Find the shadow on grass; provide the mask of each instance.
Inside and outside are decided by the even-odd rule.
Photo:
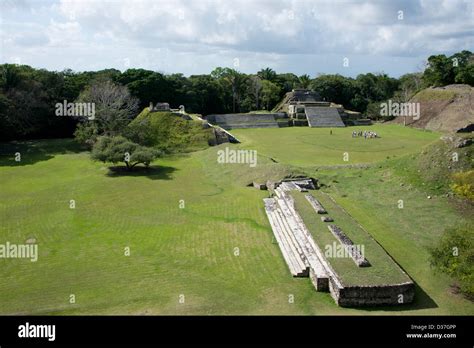
[[[404,305],[388,306],[379,306],[359,308],[362,310],[371,311],[383,311],[398,312],[418,310],[425,309],[438,308],[438,306],[434,300],[414,281],[415,287],[415,293],[413,302],[409,304]]]
[[[149,166],[151,167],[137,166],[132,169],[134,170],[128,170],[126,166],[113,166],[109,167],[109,171],[106,175],[111,178],[124,177],[147,177],[152,180],[171,180],[172,176],[171,174],[177,170],[176,168],[167,166]]]
[[[0,144],[0,166],[17,166],[30,165],[42,161],[46,161],[53,158],[57,155],[78,153],[88,150],[71,139],[46,139],[42,140],[36,140],[14,141]],[[20,154],[20,161],[15,161],[17,152]]]

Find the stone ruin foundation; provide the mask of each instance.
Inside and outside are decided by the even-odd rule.
[[[274,234],[285,260],[293,277],[309,277],[316,290],[325,292],[329,291],[336,303],[341,306],[351,307],[385,305],[398,305],[413,302],[415,285],[411,280],[404,283],[383,284],[374,286],[356,285],[344,286],[339,276],[328,261],[321,247],[317,244],[296,210],[293,198],[288,192],[292,190],[306,192],[317,188],[317,181],[310,178],[295,178],[293,179],[285,179],[279,182],[267,182],[265,186],[275,194],[272,198],[264,198],[265,210]],[[341,244],[347,246],[352,245],[352,241],[336,225],[331,225],[330,231],[335,234]],[[324,207],[310,194],[305,194],[306,198],[314,209],[316,214],[326,214]],[[359,267],[370,267],[370,263],[360,254],[352,253],[351,257]],[[263,185],[255,184],[256,189],[264,189]]]

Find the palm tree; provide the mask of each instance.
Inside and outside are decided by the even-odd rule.
[[[262,89],[262,82],[261,78],[257,75],[252,75],[249,79],[250,84],[250,88],[254,97],[255,97],[256,105],[256,109],[254,110],[259,110],[259,107],[260,93]]]
[[[301,88],[308,89],[311,83],[311,79],[309,75],[305,74],[303,75],[301,75],[298,79],[298,86]]]
[[[222,77],[230,84],[232,89],[233,105],[233,112],[236,112],[236,105],[240,106],[240,98],[246,86],[248,80],[248,76],[233,69],[225,68]]]
[[[272,81],[273,83],[277,76],[276,72],[272,69],[268,67],[263,69],[262,69],[256,74],[260,77],[265,80]]]

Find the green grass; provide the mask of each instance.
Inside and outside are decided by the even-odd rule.
[[[334,306],[328,294],[317,295],[318,300],[309,296],[312,291],[309,283],[291,277],[276,245],[272,243],[272,235],[263,209],[262,200],[266,193],[229,181],[229,176],[220,175],[234,165],[217,164],[216,148],[186,156],[163,159],[157,162],[158,171],[130,176],[109,175],[105,165],[90,161],[88,153],[60,151],[63,141],[45,141],[41,147],[50,154],[47,158],[33,151],[23,153],[23,162],[16,164],[11,156],[3,161],[0,174],[2,180],[0,214],[2,222],[0,232],[1,242],[22,243],[33,236],[39,243],[39,260],[35,264],[28,260],[0,259],[0,313],[7,314],[209,314],[308,313],[307,302],[321,302],[330,312]],[[298,301],[294,305],[288,303],[288,294],[294,294]],[[69,209],[69,199],[76,199],[76,210]],[[68,304],[70,294],[76,294],[76,304]],[[131,247],[131,257],[124,256],[124,249]],[[180,293],[185,295],[185,305],[178,302]],[[179,209],[180,200],[185,200],[185,209]],[[234,256],[235,248],[239,248],[240,256]]]
[[[156,169],[131,175],[110,174],[105,164],[90,161],[89,153],[82,151],[69,140],[32,141],[2,147],[0,163],[0,242],[23,243],[29,238],[36,237],[39,247],[39,259],[36,263],[19,259],[0,259],[0,314],[353,314],[474,314],[472,303],[450,292],[448,277],[436,274],[429,268],[427,247],[436,241],[444,229],[464,219],[446,199],[439,197],[429,200],[421,187],[399,186],[406,177],[391,168],[395,165],[387,160],[367,169],[345,168],[317,170],[312,166],[336,164],[341,150],[328,150],[327,159],[321,157],[328,146],[326,130],[304,128],[245,130],[237,134],[252,143],[239,145],[224,145],[184,155],[162,158],[153,164]],[[249,182],[267,177],[280,177],[300,171],[298,165],[327,185],[326,189],[389,253],[418,284],[415,304],[400,307],[355,309],[337,307],[328,293],[316,292],[308,279],[292,278],[275,242],[261,202],[269,193],[246,187]],[[386,158],[375,150],[393,147],[397,138],[399,149],[387,153],[416,153],[438,135],[394,126],[377,126],[383,138],[375,140],[358,139],[361,158],[370,162]],[[262,149],[255,169],[245,165],[216,163],[217,151],[226,146]],[[330,145],[355,148],[349,132]],[[396,209],[397,199],[405,199],[405,210]],[[22,155],[22,163],[15,162],[12,155],[18,150]],[[274,156],[286,164],[273,162],[263,155]],[[76,294],[76,304],[69,304],[69,294]],[[76,210],[69,209],[70,199],[76,200]],[[131,256],[124,256],[124,247],[131,247]],[[178,303],[180,294],[185,295],[185,304]],[[295,303],[288,303],[289,294],[294,295]],[[334,137],[347,130],[336,129]],[[185,208],[179,209],[180,200],[184,200]],[[234,256],[235,248],[239,248],[240,256]],[[314,144],[305,143],[309,138]]]
[[[235,129],[230,132],[242,141],[244,147],[257,150],[260,155],[272,158],[281,163],[304,167],[335,165],[343,165],[361,163],[370,163],[411,153],[418,153],[422,147],[439,138],[439,133],[425,132],[397,125],[375,125],[373,126],[363,126],[332,129],[332,136],[328,128],[291,127],[287,128],[247,129]],[[381,138],[376,139],[352,138],[351,133],[355,130],[372,130],[378,133]],[[344,155],[347,151],[349,160],[344,162]]]
[[[344,233],[351,239],[354,245],[364,246],[364,255],[372,265],[368,267],[358,267],[350,257],[328,257],[326,258],[340,278],[344,286],[379,285],[404,283],[410,280],[406,275],[371,236],[364,230],[338,205],[326,194],[317,191],[311,193],[323,206],[327,211],[329,216],[335,220],[329,224],[334,224],[341,228]],[[312,234],[316,242],[325,253],[325,246],[340,245],[339,241],[329,230],[326,222],[322,222],[320,218],[322,216],[316,213],[304,196],[306,193],[296,192],[291,193],[295,201],[295,205],[305,224]]]
[[[423,89],[423,90],[419,92],[415,95],[413,100],[419,102],[444,101],[447,101],[455,98],[457,94],[455,91],[451,90],[443,90],[439,89],[435,90],[431,89]]]
[[[459,295],[454,294],[450,286],[454,282],[448,277],[435,273],[429,264],[429,255],[428,248],[436,244],[445,229],[472,220],[472,211],[459,211],[452,199],[434,194],[428,185],[407,184],[411,178],[400,174],[398,165],[394,170],[394,161],[388,161],[366,169],[347,168],[336,171],[322,170],[313,173],[326,185],[325,190],[354,218],[370,233],[397,262],[417,284],[415,308],[435,307],[433,313],[474,314],[474,305]],[[415,165],[416,158],[409,162],[409,157],[399,158],[401,163]],[[403,200],[403,209],[398,208],[398,200]]]
[[[189,152],[206,149],[209,143],[214,138],[212,128],[204,129],[201,121],[196,120],[196,118],[191,116],[191,120],[183,119],[181,116],[171,112],[150,112],[148,108],[144,108],[140,114],[128,125],[127,131],[133,140],[147,146],[152,146],[170,152]]]

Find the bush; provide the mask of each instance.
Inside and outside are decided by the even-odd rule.
[[[452,183],[451,188],[455,194],[466,198],[472,201],[474,200],[474,170],[468,170],[470,171],[456,173],[452,175],[453,181],[453,185]]]
[[[470,224],[447,230],[443,235],[437,246],[430,250],[431,258],[431,265],[437,270],[453,277],[459,284],[460,291],[470,299],[474,299],[474,225]]]

